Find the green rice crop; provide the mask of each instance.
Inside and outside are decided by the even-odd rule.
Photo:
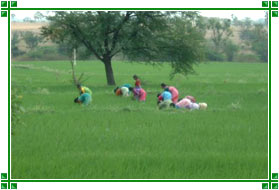
[[[141,78],[143,87],[147,92],[147,99],[144,103],[131,100],[131,98],[118,97],[113,94],[114,87],[106,85],[106,81],[103,64],[96,61],[78,61],[77,70],[78,75],[83,72],[86,80],[83,84],[93,90],[92,104],[88,106],[79,106],[72,101],[78,96],[78,90],[72,83],[70,62],[64,61],[50,61],[48,62],[12,62],[12,87],[20,89],[22,102],[25,112],[21,114],[21,123],[16,128],[12,137],[12,178],[17,179],[262,179],[268,177],[268,65],[257,63],[213,63],[201,64],[195,67],[196,74],[187,76],[178,75],[171,81],[169,77],[170,67],[166,65],[156,67],[139,63],[117,62],[113,63],[115,78],[118,85],[126,83],[134,84],[132,77],[135,73]],[[195,96],[198,102],[204,102],[208,103],[208,109],[192,111],[172,109],[158,110],[156,103],[156,94],[163,90],[159,87],[162,82],[175,86],[179,91],[181,97],[188,95]]]

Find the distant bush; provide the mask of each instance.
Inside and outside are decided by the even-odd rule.
[[[25,31],[27,32],[22,32],[21,34],[22,38],[26,44],[29,49],[32,50],[38,46],[41,41],[42,43],[42,37],[38,35],[33,32],[29,31]]]
[[[18,45],[20,41],[20,37],[19,32],[13,32],[12,34],[11,47],[11,51],[12,57],[16,57],[24,54],[24,52],[23,51],[19,49]]]
[[[77,59],[80,60],[85,60],[94,59],[95,57],[88,49],[83,46],[79,46],[81,47],[77,48]],[[71,48],[70,50],[67,44],[59,44],[58,47],[58,53],[64,56],[68,56],[66,57],[72,56],[73,53]]]
[[[234,61],[239,62],[261,62],[261,61],[258,55],[252,54],[239,54],[235,57]]]
[[[31,60],[63,60],[68,59],[67,57],[62,55],[58,53],[58,50],[56,46],[45,46],[41,47],[38,47],[32,50],[31,50],[27,53],[17,59],[24,61]]]
[[[223,51],[226,56],[227,60],[228,61],[232,62],[234,59],[236,55],[239,50],[239,46],[235,44],[232,40],[228,40],[224,43],[223,47]]]
[[[211,48],[206,48],[205,51],[205,59],[208,61],[225,61],[225,55],[219,52],[218,52]]]
[[[69,54],[63,47],[54,45],[56,46],[37,46],[36,48],[32,49],[26,53],[25,54],[21,54],[21,56],[17,56],[17,60],[23,61],[38,60],[46,61],[51,60],[68,60],[69,58]],[[77,52],[77,59],[80,60],[91,60],[96,58],[87,52],[85,48],[79,48]]]
[[[268,35],[267,26],[266,28],[265,24],[255,24],[252,26],[248,27],[246,26],[242,27],[240,34],[240,37],[245,43],[254,53],[258,55],[259,59],[263,62],[267,62],[268,60]]]

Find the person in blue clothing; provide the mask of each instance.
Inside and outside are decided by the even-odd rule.
[[[158,99],[158,108],[161,109],[162,109],[170,107],[170,106],[172,103],[172,96],[171,92],[167,89],[166,88],[163,92],[163,93],[157,95]]]
[[[88,93],[84,93],[82,94],[78,97],[74,99],[74,102],[82,105],[89,105],[91,101],[91,95]]]

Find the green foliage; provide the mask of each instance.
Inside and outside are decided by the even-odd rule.
[[[12,46],[12,54],[14,58],[16,55],[17,60],[25,61],[38,60],[44,61],[51,60],[65,60],[69,59],[69,54],[68,50],[66,46],[58,45],[60,46],[54,45],[50,46],[38,46],[38,47],[28,51],[29,52],[22,52],[21,50],[14,46]],[[77,60],[88,60],[97,59],[90,53],[89,53],[87,49],[83,47],[79,47],[77,51]]]
[[[54,46],[42,46],[35,48],[26,53],[18,59],[23,60],[61,60],[61,59],[65,60],[67,57],[62,55],[58,52],[58,48]]]
[[[242,21],[240,23],[241,28],[245,30],[250,29],[253,25],[254,24],[252,20],[249,18],[247,17]]]
[[[268,61],[268,37],[267,28],[262,24],[255,24],[252,26],[247,25],[249,26],[242,27],[240,36],[242,40],[246,43],[246,45],[250,47],[252,51],[256,53],[259,57],[261,61],[266,62]]]
[[[207,24],[207,26],[208,30],[212,32],[212,34],[211,39],[215,46],[215,50],[220,53],[221,49],[226,42],[230,36],[232,36],[231,24],[231,20],[229,19],[211,18],[209,18]]]
[[[268,34],[267,30],[263,26],[258,24],[259,25],[255,25],[255,27],[253,31],[255,37],[252,39],[251,44],[251,48],[254,52],[258,54],[261,60],[262,61],[267,62],[268,60]]]
[[[236,16],[232,14],[231,16],[232,24],[233,26],[237,26],[241,25],[241,20],[239,20]]]
[[[224,61],[225,59],[225,57],[223,53],[219,52],[214,49],[210,48],[206,48],[205,52],[205,56],[207,61]]]
[[[69,52],[82,46],[89,50],[94,56],[105,64],[106,75],[108,84],[113,85],[115,84],[111,62],[112,58],[116,55],[121,53],[133,61],[137,60],[146,61],[150,63],[158,62],[164,62],[169,61],[172,65],[174,73],[178,73],[187,74],[192,71],[192,64],[199,62],[202,57],[201,45],[203,38],[200,28],[203,24],[199,21],[197,12],[187,12],[183,13],[179,12],[139,11],[127,11],[119,12],[115,11],[81,12],[61,12],[56,12],[55,16],[51,16],[47,18],[51,23],[47,26],[42,28],[42,32],[43,36],[48,38],[57,43],[62,44],[68,48]],[[182,27],[177,25],[182,23]]]
[[[251,53],[247,54],[240,53],[235,57],[235,61],[240,62],[251,62],[249,63],[261,62],[261,61],[258,55],[252,54]]]
[[[193,12],[187,12],[183,13],[179,12],[176,12],[167,18],[167,22],[162,25],[155,27],[158,29],[152,33],[144,27],[140,30],[137,30],[138,36],[132,40],[124,51],[124,54],[127,55],[130,60],[135,60],[146,61],[154,64],[158,63],[162,63],[170,62],[172,68],[171,77],[178,73],[186,75],[194,72],[193,68],[193,64],[200,62],[203,58],[204,53],[203,49],[204,35],[204,30],[202,30],[201,17],[197,13]],[[149,23],[150,25],[154,25],[154,23]]]
[[[18,45],[20,41],[20,37],[19,32],[13,32],[12,34],[11,45],[11,49],[12,57],[16,57],[21,55],[25,53],[23,51],[19,49]]]
[[[229,19],[212,18],[208,18],[207,21],[207,28],[210,33],[211,37],[210,38],[211,42],[207,42],[206,47],[205,56],[206,54],[206,59],[212,61],[223,61],[225,60],[232,61],[238,49],[237,45],[232,42],[229,38],[233,35],[231,28],[231,20]],[[233,17],[233,21],[235,24],[239,22],[236,17]]]
[[[29,31],[25,31],[27,32],[22,32],[21,34],[22,38],[25,42],[27,46],[30,50],[32,50],[36,47],[37,47],[40,42],[42,41],[42,37],[38,35],[33,32]]]
[[[230,62],[234,60],[234,58],[239,50],[238,44],[237,46],[235,43],[234,44],[232,40],[227,40],[224,44],[223,51],[225,54],[227,58],[227,61],[231,61]]]
[[[226,59],[226,58],[223,52],[222,52],[218,50],[217,51],[214,44],[211,40],[207,40],[204,48],[205,50],[205,60],[210,61],[225,61]]]
[[[192,15],[188,18],[189,15],[185,15],[184,17],[172,17],[170,20],[169,25],[171,29],[166,32],[166,34],[162,36],[163,40],[159,46],[161,50],[160,54],[159,54],[163,61],[170,62],[173,69],[171,76],[173,76],[176,74],[182,74],[186,75],[194,72],[193,64],[198,63],[202,61],[204,57],[204,33],[198,24],[192,23],[200,21],[198,15]]]
[[[95,58],[92,54],[86,47],[82,46],[78,47],[76,47],[76,55],[78,60],[86,60],[90,59]],[[75,48],[68,45],[70,44],[66,43],[60,43],[58,46],[58,53],[64,56],[70,58],[68,57],[72,58],[73,54],[73,48]]]
[[[34,17],[35,21],[39,22],[44,20],[45,17],[41,12],[37,11],[34,15]]]

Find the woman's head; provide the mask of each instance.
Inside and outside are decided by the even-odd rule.
[[[207,103],[199,103],[199,109],[203,110],[207,109]]]
[[[118,86],[114,89],[114,93],[116,93],[116,91],[120,88]]]
[[[77,88],[80,89],[82,88],[81,84],[77,84]]]
[[[133,79],[135,80],[139,78],[138,77],[137,75],[133,75]]]
[[[78,97],[74,99],[74,103],[79,103]]]
[[[161,83],[161,87],[164,88],[168,86],[164,83]]]

